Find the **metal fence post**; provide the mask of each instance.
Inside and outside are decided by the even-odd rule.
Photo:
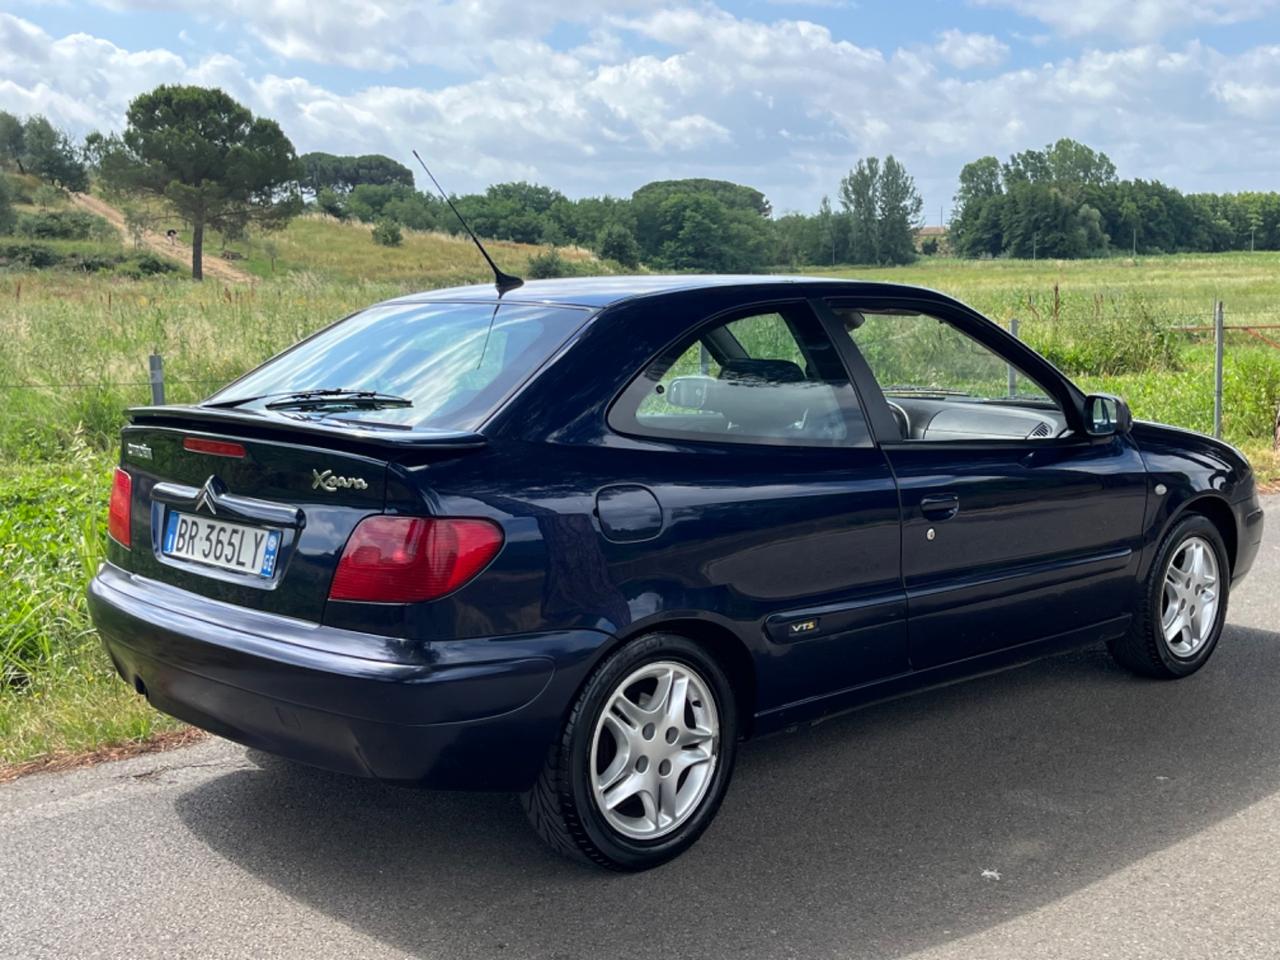
[[[1224,307],[1222,301],[1216,301],[1214,313],[1215,367],[1214,404],[1214,437],[1221,439],[1222,433],[1224,361]]]
[[[1013,397],[1017,395],[1017,370],[1011,363],[1007,368],[1008,397]],[[1014,338],[1018,338],[1019,334],[1019,321],[1017,317],[1010,318],[1010,333]]]
[[[152,405],[163,405],[165,401],[163,362],[161,355],[154,353],[149,356],[149,375],[152,401]]]

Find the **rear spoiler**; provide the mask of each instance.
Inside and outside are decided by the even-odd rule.
[[[385,457],[393,451],[438,451],[475,449],[486,444],[486,437],[476,432],[423,429],[416,428],[407,430],[336,425],[270,413],[189,405],[134,406],[126,411],[131,423],[135,425],[212,431],[246,438],[285,439],[356,450],[375,448]]]

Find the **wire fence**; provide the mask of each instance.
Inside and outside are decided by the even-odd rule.
[[[1229,316],[1223,301],[1216,301],[1211,310],[1201,313],[1151,311],[1146,317],[1156,315],[1163,330],[1195,340],[1211,339],[1214,346],[1213,381],[1213,435],[1222,437],[1226,370],[1230,354],[1229,343],[1243,341],[1253,347],[1275,352],[1276,366],[1280,372],[1280,323],[1275,312],[1252,311]],[[165,374],[163,355],[153,352],[147,359],[147,379],[107,380],[20,381],[0,382],[0,392],[37,391],[76,391],[148,390],[151,404],[164,404],[168,387],[201,388],[209,392],[226,383],[229,378],[193,377],[172,377]],[[1056,297],[1041,310],[1030,300],[1024,304],[1029,313],[1024,317],[1012,316],[1003,323],[1016,336],[1024,335],[1030,323],[1042,334],[1059,323],[1080,324],[1089,320],[1073,312],[1068,321]],[[1280,409],[1275,409],[1276,441],[1280,449]],[[1112,321],[1124,326],[1125,318],[1112,316]],[[1135,315],[1127,319],[1137,322],[1142,319]],[[1090,371],[1077,372],[1087,377]]]

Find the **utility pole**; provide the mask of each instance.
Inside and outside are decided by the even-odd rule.
[[[1256,228],[1257,227],[1251,226],[1251,231],[1250,252],[1253,253],[1255,249],[1254,244],[1254,240]]]
[[[1223,301],[1215,301],[1214,312],[1215,368],[1213,436],[1220,439],[1222,435],[1223,399],[1224,336],[1225,330]]]
[[[1038,232],[1033,233],[1033,263],[1037,258]]]
[[[1136,259],[1136,225],[1133,228],[1132,252],[1132,256]]]

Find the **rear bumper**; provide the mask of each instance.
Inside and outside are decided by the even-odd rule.
[[[599,631],[583,630],[426,644],[406,649],[402,642],[307,623],[217,602],[104,565],[89,587],[89,610],[117,670],[161,711],[238,742],[327,769],[386,780],[462,789],[524,789],[535,779],[576,690],[609,636]]]

